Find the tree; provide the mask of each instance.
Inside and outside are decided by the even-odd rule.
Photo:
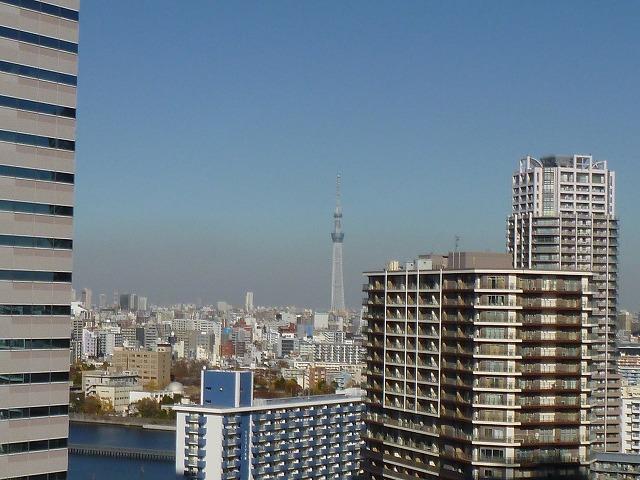
[[[84,398],[82,405],[82,412],[86,414],[93,415],[98,415],[102,413],[103,409],[102,402],[98,396],[91,395]]]
[[[310,389],[310,395],[318,395],[331,394],[335,393],[336,388],[337,384],[333,381],[331,384],[327,383],[325,379],[321,379],[312,387]]]
[[[156,418],[160,416],[161,408],[157,401],[151,398],[144,398],[135,403],[140,417],[149,418]]]

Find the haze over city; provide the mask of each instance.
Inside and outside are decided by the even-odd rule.
[[[79,95],[74,286],[109,295],[115,290],[145,292],[154,303],[226,300],[240,305],[246,290],[254,290],[256,304],[296,304],[326,309],[329,303],[332,216],[336,172],[343,173],[345,291],[348,307],[360,305],[361,271],[380,267],[391,258],[406,260],[421,252],[452,250],[456,234],[463,249],[505,251],[505,221],[510,209],[510,175],[523,155],[587,153],[606,160],[617,173],[617,214],[621,221],[621,307],[637,310],[640,305],[633,292],[640,278],[640,261],[629,253],[640,250],[640,227],[636,213],[639,139],[637,132],[638,79],[637,31],[640,3],[617,3],[618,16],[608,16],[609,4],[579,2],[471,2],[375,4],[364,2],[250,4],[202,2],[197,9],[185,9],[180,2],[85,2],[82,13]],[[127,15],[112,14],[126,8]]]

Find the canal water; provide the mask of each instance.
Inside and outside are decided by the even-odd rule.
[[[69,480],[140,480],[147,479],[159,480],[175,478],[175,468],[173,462],[159,462],[94,456],[76,455],[69,455]],[[69,443],[111,446],[132,447],[163,450],[175,450],[175,432],[145,429],[137,427],[130,427],[113,425],[70,423]]]

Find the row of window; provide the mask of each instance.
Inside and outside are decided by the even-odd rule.
[[[68,405],[53,405],[25,407],[19,408],[0,409],[0,421],[5,420],[40,417],[64,415],[68,415],[69,410]]]
[[[39,237],[4,235],[0,235],[0,246],[34,248],[58,249],[63,250],[71,250],[74,242],[70,239],[63,239]]]
[[[55,438],[57,439],[39,440],[22,442],[8,443],[0,444],[0,455],[22,453],[54,449],[67,448],[67,438]]]
[[[32,146],[58,149],[71,151],[75,151],[75,141],[29,134],[0,130],[0,141],[16,143]]]
[[[32,44],[44,47],[52,48],[72,53],[78,53],[78,44],[59,39],[24,31],[7,27],[0,26],[0,37],[8,38],[9,39]]]
[[[37,474],[25,476],[8,478],[7,480],[67,480],[67,471],[62,471],[60,472],[53,472],[41,474]]]
[[[68,349],[70,346],[70,339],[66,338],[59,338],[55,339],[49,338],[44,339],[0,339],[0,350],[18,350],[41,349]]]
[[[72,276],[71,272],[34,271],[26,270],[0,270],[0,281],[19,281],[42,282],[70,283],[72,279]]]
[[[0,385],[19,384],[26,384],[62,382],[69,382],[69,371],[60,371],[58,372],[48,372],[26,373],[10,373],[0,374]]]
[[[51,316],[56,315],[63,316],[67,316],[71,315],[71,309],[70,305],[10,305],[4,304],[0,306],[0,315],[23,316]]]
[[[58,105],[34,101],[7,96],[0,95],[0,107],[6,107],[28,111],[72,118],[76,118],[76,109],[74,108]]]
[[[49,81],[73,86],[77,86],[77,77],[73,75],[58,72],[10,62],[4,61],[0,61],[0,72],[19,75],[36,79]]]
[[[73,207],[67,206],[56,205],[27,202],[4,200],[0,200],[0,211],[5,211],[19,213],[41,214],[48,215],[73,216]]]
[[[78,21],[79,17],[79,12],[77,11],[51,4],[36,0],[1,0],[1,3],[4,3],[39,12],[71,20]]]
[[[36,169],[12,166],[4,165],[0,165],[0,175],[2,176],[13,177],[36,180],[49,181],[72,184],[74,183],[74,174],[70,173]]]

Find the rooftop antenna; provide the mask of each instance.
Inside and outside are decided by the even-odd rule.
[[[460,236],[457,235],[453,238],[455,238],[455,243],[454,250],[455,252],[459,252]]]

